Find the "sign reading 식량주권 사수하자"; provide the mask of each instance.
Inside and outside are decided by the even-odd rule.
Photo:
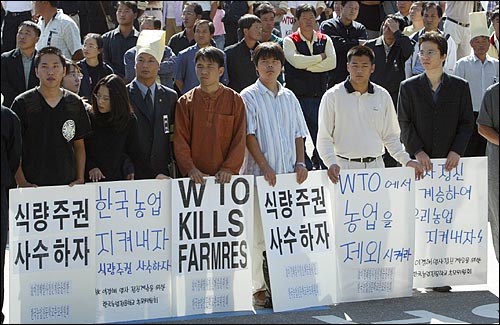
[[[9,218],[10,239],[9,244],[10,267],[9,274],[10,294],[9,314],[11,323],[64,323],[95,323],[95,302],[94,297],[95,279],[94,275],[95,265],[93,257],[95,240],[94,215],[95,188],[91,185],[79,185],[74,187],[60,186],[16,189],[10,191]]]
[[[283,311],[332,304],[336,302],[336,275],[332,218],[332,208],[330,190],[332,186],[325,171],[308,172],[308,177],[306,181],[299,185],[296,180],[296,173],[276,175],[276,185],[272,188],[263,177],[257,177],[257,189],[268,263],[274,311]]]
[[[415,206],[415,181],[413,168],[398,168],[351,170],[341,170],[338,184],[334,187],[335,203],[334,223],[339,291],[339,302],[345,302],[411,296],[412,292],[415,224],[413,214]]]
[[[171,180],[141,180],[135,181],[104,182],[96,184],[96,223],[95,232],[96,284],[95,288],[96,322],[103,323],[164,318],[172,316],[171,289],[172,258],[171,223],[169,219],[171,214]]]
[[[483,284],[487,282],[487,247],[488,219],[487,214],[488,204],[487,157],[473,157],[469,158],[461,158],[457,168],[447,172],[444,167],[447,159],[432,159],[432,171],[427,173],[424,180],[417,182],[416,195],[416,207],[414,216],[416,220],[416,245],[414,275],[414,287],[433,287],[447,285],[462,285]]]
[[[217,184],[214,177],[206,177],[206,184],[196,184],[187,178],[172,180],[172,229],[174,291],[173,308],[174,316],[179,316],[217,312],[252,310],[252,301],[251,246],[252,240],[254,187],[253,176],[243,176],[233,175],[229,184]]]

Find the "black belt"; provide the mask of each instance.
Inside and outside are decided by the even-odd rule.
[[[451,18],[447,17],[443,17],[443,20],[448,20],[459,25],[463,27],[468,27],[471,25],[469,24],[465,24],[457,21]]]
[[[16,12],[12,12],[8,11],[7,13],[8,17],[9,15],[14,17],[26,14],[30,14],[31,16],[31,11]]]
[[[348,158],[338,155],[337,155],[338,157],[343,159],[346,160],[356,162],[369,163],[374,161],[378,158],[376,157],[355,158]]]
[[[161,8],[146,8],[145,11],[150,10],[157,10],[161,11],[163,9]]]

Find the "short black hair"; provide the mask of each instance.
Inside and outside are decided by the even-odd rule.
[[[448,44],[446,38],[438,32],[434,31],[430,31],[432,32],[427,32],[420,36],[418,40],[419,46],[424,42],[427,41],[437,44],[438,48],[440,52],[441,56],[447,54],[448,46]]]
[[[309,4],[301,4],[303,5],[299,5],[296,9],[296,16],[297,20],[300,19],[301,14],[307,12],[312,12],[314,15],[315,18],[317,16],[315,7]]]
[[[265,3],[261,3],[254,11],[254,13],[257,17],[261,18],[263,14],[264,15],[269,13],[273,13],[273,16],[275,16],[274,7],[270,4],[267,2],[263,2]]]
[[[194,11],[196,15],[202,15],[203,13],[203,9],[201,5],[195,2],[188,2],[184,4],[184,7],[191,6],[192,6]]]
[[[31,27],[34,31],[37,37],[40,37],[41,33],[41,29],[40,28],[37,24],[32,21],[28,20],[24,21],[19,25],[18,30],[18,32],[20,28],[24,26],[29,27]]]
[[[238,21],[238,26],[242,33],[244,29],[250,29],[253,24],[256,23],[261,23],[261,22],[260,18],[255,15],[251,14],[244,14]]]
[[[212,22],[208,20],[206,20],[200,19],[202,20],[197,20],[194,24],[194,26],[193,31],[196,32],[198,26],[202,24],[208,24],[210,34],[213,35],[215,32],[215,28]]]
[[[59,48],[48,46],[50,47],[45,47],[38,51],[35,57],[34,62],[36,68],[38,68],[41,59],[44,55],[51,54],[57,55],[59,58],[63,67],[67,66],[66,65],[66,59]]]
[[[443,15],[443,10],[441,6],[433,2],[424,2],[422,13],[422,15],[424,15],[426,11],[432,8],[436,8],[438,15],[441,18]]]
[[[75,68],[76,72],[80,73],[81,72],[81,68],[78,66],[77,62],[74,61],[69,59],[66,59],[65,65],[66,69],[66,74],[64,75],[68,75],[70,71],[70,68],[73,67]]]
[[[224,67],[224,52],[221,50],[217,48],[212,46],[207,46],[209,47],[201,48],[195,55],[195,63],[202,59],[213,62],[217,63],[219,67]]]
[[[256,67],[260,59],[272,58],[277,59],[281,61],[281,65],[283,66],[285,62],[285,58],[284,51],[278,43],[274,42],[265,42],[259,44],[255,49],[253,55],[253,61]]]
[[[136,1],[118,1],[117,8],[120,5],[124,5],[131,9],[134,13],[138,13],[138,9]]]
[[[362,57],[360,56],[365,56],[369,57],[372,64],[376,63],[375,62],[375,55],[372,49],[366,46],[360,45],[352,47],[348,52],[347,55],[347,62],[351,62],[350,61],[353,56]]]
[[[346,3],[351,2],[351,1],[341,1],[342,8],[343,7],[344,7]],[[359,1],[353,1],[354,2],[358,2],[356,3],[361,4],[361,2]]]

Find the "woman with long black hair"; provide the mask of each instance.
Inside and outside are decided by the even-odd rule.
[[[122,78],[115,74],[111,74],[99,80],[93,92],[92,101],[92,109],[89,115],[92,126],[92,134],[84,140],[87,155],[85,176],[87,181],[97,182],[102,181],[113,181],[129,179],[134,179],[129,174],[122,171],[125,159],[129,156],[135,168],[150,169],[138,141],[138,132],[137,119],[133,111],[126,86]]]

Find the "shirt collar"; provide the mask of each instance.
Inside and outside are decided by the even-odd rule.
[[[309,42],[303,35],[301,32],[300,28],[299,26],[298,31],[299,35],[303,41]],[[316,31],[313,31],[313,37],[312,42],[317,42],[318,39]]]
[[[477,62],[478,61],[482,63],[478,57],[473,53],[472,52],[471,56],[474,62]],[[490,62],[494,63],[493,62],[492,58],[488,55],[486,55],[486,58],[484,63]]]
[[[54,14],[50,20],[46,22],[46,25],[53,20],[60,19],[60,18],[63,13],[62,9],[57,9],[56,13]],[[40,17],[41,20],[44,21],[43,17]]]
[[[219,82],[219,87],[212,98],[209,94],[202,90],[200,85],[196,86],[195,88],[195,92],[200,92],[198,93],[202,95],[203,100],[208,101],[212,99],[217,100],[220,95],[221,95],[225,88],[223,84]]]
[[[131,31],[125,38],[132,36],[138,37],[140,33],[134,26]],[[121,34],[120,30],[120,26],[118,25],[113,31],[114,34]]]
[[[344,86],[349,94],[350,94],[357,91],[355,90],[350,82],[350,77],[348,76],[344,83]],[[373,94],[374,94],[374,87],[372,82],[370,81],[369,80],[368,89],[368,93]]]
[[[385,47],[388,49],[391,49],[394,44],[396,43],[394,42],[391,44],[393,45],[388,45],[385,41],[382,35],[381,37],[382,43],[384,46]]]
[[[156,87],[156,83],[154,83],[149,87],[148,87],[137,80],[137,78],[135,78],[134,81],[141,92],[143,97],[147,94],[147,89],[150,88],[153,97],[154,99]]]
[[[446,82],[447,78],[446,76],[447,76],[445,72],[443,71],[441,78],[440,85],[440,86]],[[425,72],[423,74],[427,83],[432,90],[432,85],[430,80]]]
[[[262,96],[263,95],[266,93],[268,93],[274,97],[275,96],[273,92],[266,87],[260,80],[261,79],[257,79],[256,83],[258,89]],[[283,89],[283,87],[280,82],[276,81],[278,85],[278,91],[276,96],[278,96],[282,93]]]

